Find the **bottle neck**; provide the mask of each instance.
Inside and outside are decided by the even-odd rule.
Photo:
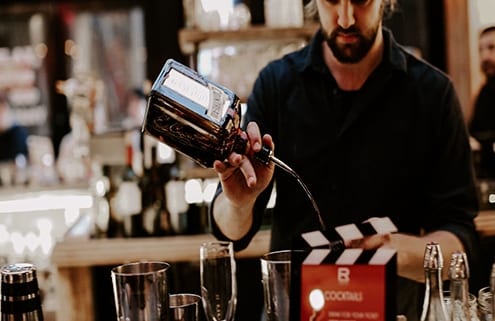
[[[450,294],[451,316],[451,321],[464,321],[466,320],[471,321],[470,305],[469,298],[469,288],[467,279],[454,279],[450,281]]]
[[[458,280],[451,280],[450,283],[451,283],[450,290],[450,296],[452,300],[456,300],[461,301],[467,305],[468,307],[469,303],[469,289],[468,280],[466,279],[460,279]]]
[[[430,269],[425,272],[425,277],[426,293],[427,294],[431,297],[433,296],[438,297],[436,296],[443,298],[443,282],[441,276],[441,269]],[[426,299],[426,294],[425,296]]]
[[[235,136],[235,138],[232,151],[239,154],[245,154],[247,146],[248,141],[242,137],[241,136],[240,134],[239,134]]]
[[[132,168],[133,160],[133,148],[131,144],[127,144],[126,147],[126,152],[125,163],[127,167]]]
[[[443,282],[441,277],[442,273],[442,269],[426,269],[425,272],[425,292],[422,315],[421,316],[421,321],[445,321],[449,320],[444,300],[443,293]]]

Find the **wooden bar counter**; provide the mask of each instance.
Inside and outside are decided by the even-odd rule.
[[[104,239],[91,239],[87,240],[71,239],[56,244],[52,256],[52,263],[56,269],[56,286],[55,290],[58,304],[56,315],[56,321],[94,321],[94,313],[91,266],[115,266],[123,263],[144,260],[157,260],[169,262],[192,262],[199,261],[199,250],[201,243],[215,239],[209,234],[200,235],[190,235],[154,238]],[[257,258],[268,251],[270,232],[262,229],[255,237],[247,249],[236,253],[236,258]]]

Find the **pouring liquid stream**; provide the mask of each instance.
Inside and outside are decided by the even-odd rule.
[[[326,227],[321,215],[321,213],[314,198],[309,189],[298,174],[290,167],[282,161],[271,154],[269,157],[270,161],[274,163],[278,167],[286,172],[295,178],[305,192],[311,203],[317,216],[322,230],[326,230]]]

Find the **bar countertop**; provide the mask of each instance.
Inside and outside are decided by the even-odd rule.
[[[62,242],[56,244],[52,253],[51,260],[56,269],[56,293],[58,305],[56,311],[56,321],[94,321],[93,285],[91,268],[95,266],[115,266],[123,263],[144,260],[159,260],[169,262],[192,262],[199,261],[199,251],[201,243],[215,239],[211,234],[203,234],[199,235],[183,235],[166,237],[101,239],[67,238]],[[236,253],[236,258],[256,258],[269,251],[270,230],[261,230],[254,238],[248,247],[244,250]]]
[[[199,261],[199,248],[201,243],[215,239],[211,234],[203,234],[199,235],[184,235],[155,238],[85,239],[76,238],[57,243],[51,257],[52,263],[56,268],[56,291],[60,304],[56,313],[56,321],[93,321],[93,286],[91,280],[91,267],[117,265],[127,262],[143,260],[160,260],[169,262],[194,261]],[[254,238],[247,249],[236,253],[236,258],[250,258],[259,257],[269,250],[270,230],[261,230]],[[476,228],[482,237],[495,237],[495,210],[482,210],[475,220]]]

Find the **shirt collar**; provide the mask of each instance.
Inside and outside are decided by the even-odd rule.
[[[383,26],[384,50],[384,56],[381,65],[392,70],[396,70],[406,72],[407,68],[407,59],[404,51],[396,41],[391,31]],[[298,67],[299,72],[306,70],[312,69],[318,72],[323,72],[328,69],[324,62],[322,52],[322,45],[324,38],[321,28],[319,28],[309,44],[301,63]]]

